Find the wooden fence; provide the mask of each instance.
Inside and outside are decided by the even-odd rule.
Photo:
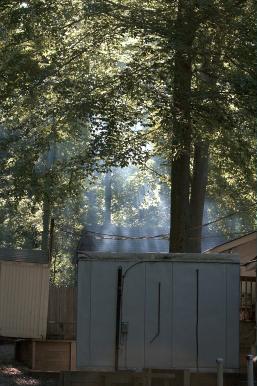
[[[254,321],[255,319],[256,287],[256,278],[254,277],[245,277],[241,276],[240,285],[240,295],[241,299],[240,300],[240,320],[245,321]]]
[[[47,328],[47,337],[50,339],[63,339],[72,340],[76,339],[76,305],[77,289],[74,287],[58,287],[50,286],[49,293],[48,321]]]

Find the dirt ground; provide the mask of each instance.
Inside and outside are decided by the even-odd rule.
[[[39,386],[57,386],[58,382],[58,374],[44,373],[30,373],[28,369],[18,366],[8,365],[0,366],[0,386],[15,386],[19,385],[24,386],[28,385]]]
[[[28,385],[39,386],[58,386],[59,373],[41,373],[31,372],[20,364],[15,361],[15,347],[13,343],[0,341],[0,386],[24,386]]]

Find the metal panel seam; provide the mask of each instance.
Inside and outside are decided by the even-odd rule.
[[[174,294],[173,287],[173,264],[171,264],[170,267],[170,280],[171,278],[170,288],[169,288],[171,292],[170,301],[170,324],[171,322],[170,330],[171,328],[170,335],[171,342],[170,351],[170,358],[171,362],[170,367],[173,367],[174,360],[173,357],[173,298]]]
[[[147,296],[146,292],[147,284],[147,264],[144,264],[144,277],[145,275],[144,282],[144,357],[143,362],[144,366],[143,366],[145,369],[146,365],[146,306]]]
[[[227,264],[225,267],[225,271],[226,289],[226,294],[225,311],[225,316],[226,320],[225,329],[225,337],[226,335],[225,344],[225,364],[224,362],[225,367],[228,367],[228,286],[229,288],[228,284],[229,278],[230,280],[228,273]]]
[[[49,294],[49,268],[47,267],[42,266],[40,271],[41,275],[41,291],[40,302],[41,310],[40,329],[39,334],[41,338],[45,338],[46,334],[47,322],[48,302]]]
[[[89,366],[93,365],[92,364],[92,282],[93,268],[93,264],[92,262],[88,262],[89,266],[90,278],[90,283],[89,287],[90,293],[89,300],[90,298],[89,307],[89,313],[90,317],[89,322],[89,332],[88,330],[89,335],[88,339],[89,349]]]
[[[174,343],[173,339],[174,331],[174,319],[173,321],[174,309],[174,264],[171,264],[171,302],[171,367],[175,366],[174,365]]]

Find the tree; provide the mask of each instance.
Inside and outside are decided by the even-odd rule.
[[[99,26],[97,20],[87,18],[81,1],[71,4],[67,0],[61,3],[57,1],[32,1],[19,3],[1,3],[0,13],[7,22],[3,26],[2,33],[4,37],[1,48],[2,62],[2,71],[6,74],[1,83],[2,93],[1,119],[5,134],[0,146],[4,155],[2,161],[2,194],[11,195],[17,200],[29,197],[35,204],[39,202],[42,209],[42,248],[47,250],[50,219],[56,207],[62,204],[64,199],[81,193],[78,185],[82,185],[84,179],[92,174],[95,169],[101,170],[118,162],[126,164],[133,155],[138,158],[139,142],[134,134],[134,149],[130,135],[129,156],[122,156],[122,149],[128,146],[128,134],[130,127],[123,130],[126,118],[124,112],[117,123],[112,116],[120,112],[118,105],[118,112],[114,111],[114,106],[108,103],[116,86],[112,79],[117,68],[113,66],[106,42],[107,36]],[[114,141],[108,137],[108,141],[102,141],[105,131],[107,136],[113,124],[120,133],[120,155],[114,155]],[[104,84],[108,84],[108,96],[104,88]],[[119,136],[117,132],[115,146]]]
[[[37,0],[28,2],[1,2],[0,9],[2,20],[6,21],[1,31],[4,38],[0,48],[4,77],[1,81],[1,118],[4,134],[1,138],[2,168],[1,172],[2,184],[1,191],[4,202],[11,196],[14,202],[31,199],[32,205],[41,207],[43,223],[43,247],[46,248],[50,217],[65,205],[65,200],[79,199],[84,181],[96,171],[104,172],[114,166],[127,166],[130,162],[144,165],[150,153],[161,156],[171,167],[171,251],[200,251],[201,230],[205,194],[230,208],[237,206],[238,196],[242,205],[254,202],[254,180],[253,175],[255,134],[254,123],[254,110],[256,79],[253,71],[254,59],[252,53],[255,31],[253,6],[249,0],[235,7],[233,2],[189,1],[139,1],[134,0],[73,2],[52,0],[47,2]],[[223,192],[217,188],[217,182],[224,187]],[[217,168],[222,166],[222,176]]]
[[[143,105],[142,109],[147,117],[145,125],[150,127],[148,138],[153,142],[157,153],[164,155],[171,164],[171,251],[178,252],[188,251],[199,252],[201,243],[201,229],[208,172],[208,159],[213,166],[213,159],[218,152],[223,162],[231,166],[231,161],[238,153],[238,139],[241,135],[243,126],[250,152],[244,147],[239,150],[249,160],[253,158],[252,145],[255,135],[251,111],[254,110],[255,96],[252,86],[257,84],[251,69],[254,65],[252,50],[254,43],[253,5],[249,1],[235,8],[233,2],[215,2],[179,1],[174,3],[125,1],[121,3],[113,1],[98,1],[98,15],[107,15],[136,38],[131,53],[132,58],[124,69],[123,91]],[[249,28],[245,33],[241,25],[250,18]],[[243,71],[240,67],[242,49],[244,53]],[[243,110],[247,115],[247,120],[241,121]],[[245,165],[248,170],[252,175],[253,169]],[[235,168],[240,169],[240,160]],[[220,152],[226,145],[226,152]],[[137,16],[143,15],[143,21]],[[254,189],[252,183],[249,192]],[[245,49],[245,37],[247,42]]]

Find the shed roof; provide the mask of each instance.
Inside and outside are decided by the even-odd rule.
[[[214,253],[210,254],[192,253],[127,253],[95,252],[80,252],[78,255],[79,260],[85,260],[90,261],[94,260],[101,261],[107,260],[112,261],[129,261],[140,262],[144,261],[148,262],[157,261],[167,262],[171,261],[176,262],[176,261],[183,262],[197,262],[206,263],[210,262],[217,263],[234,263],[239,264],[239,256],[236,254],[220,254]]]
[[[40,250],[17,249],[5,248],[0,248],[0,260],[4,261],[25,262],[30,263],[47,264],[48,262],[48,257],[47,253]]]

